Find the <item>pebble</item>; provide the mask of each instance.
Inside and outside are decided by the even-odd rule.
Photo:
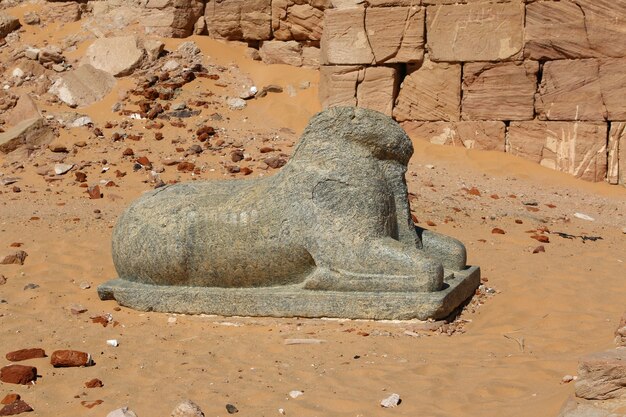
[[[76,367],[89,366],[93,365],[93,361],[90,354],[84,352],[72,350],[58,350],[53,352],[51,358],[51,364],[55,367]]]
[[[185,400],[176,406],[176,407],[171,413],[171,417],[204,417],[204,414],[200,408],[197,404],[190,400]]]
[[[2,285],[6,284],[7,280],[7,278],[3,275],[0,274],[0,285]]]
[[[246,106],[246,101],[242,99],[237,97],[232,97],[234,98],[229,98],[227,101],[227,105],[233,110],[241,110],[245,108]]]
[[[20,384],[25,385],[30,383],[36,380],[37,376],[37,371],[36,367],[31,366],[14,364],[15,365],[8,365],[0,369],[0,381],[7,383]]]
[[[102,194],[98,185],[94,185],[96,186],[92,186],[88,187],[87,193],[88,193],[90,199],[98,199],[102,198]]]
[[[30,283],[25,286],[24,286],[23,290],[27,290],[39,288],[40,286],[38,284],[32,283]]]
[[[119,345],[119,344],[118,340],[114,339],[110,339],[106,341],[106,343],[107,345],[113,347],[118,347]]]
[[[491,233],[494,234],[504,234],[506,233],[503,229],[497,228],[493,228]]]
[[[127,407],[123,407],[118,409],[114,410],[109,413],[108,413],[106,417],[137,417],[136,413],[135,413]]]
[[[576,212],[578,213],[574,213],[574,217],[584,220],[589,221],[594,221],[595,219],[585,214]]]
[[[25,251],[21,250],[19,250],[5,256],[1,262],[0,260],[0,264],[16,264],[23,265],[25,260],[28,255]]]
[[[0,404],[7,405],[5,404],[10,404],[14,402],[18,401],[22,398],[21,397],[19,394],[15,393],[10,393],[12,394],[7,394],[0,402]]]
[[[25,73],[24,72],[21,68],[17,67],[12,72],[12,77],[19,78],[20,78],[24,77]]]
[[[98,388],[103,387],[103,383],[100,379],[96,378],[95,378],[91,380],[84,383],[86,384],[84,384],[86,388]]]
[[[576,380],[578,378],[575,376],[570,375],[566,375],[562,378],[561,382],[565,384]]]
[[[91,287],[90,283],[85,281],[84,281],[80,283],[79,288],[83,290],[90,289]]]
[[[226,404],[226,409],[229,414],[234,414],[238,412],[240,412],[239,411],[236,406],[235,406],[231,404]]]
[[[537,246],[533,251],[533,254],[542,253],[546,252],[545,251],[545,247],[543,245],[539,245],[541,246]]]
[[[294,399],[300,397],[298,396],[302,396],[304,393],[303,391],[295,390],[289,392],[289,396]]]
[[[180,103],[176,103],[172,105],[172,110],[183,110],[187,108],[187,107],[186,103],[182,102]]]
[[[393,393],[388,397],[384,399],[380,402],[381,407],[388,408],[393,408],[399,405],[401,401],[400,396],[397,394]]]
[[[12,362],[22,361],[25,360],[38,358],[42,358],[46,357],[44,349],[38,348],[26,348],[28,349],[23,349],[15,351],[10,352],[5,355],[6,359]]]

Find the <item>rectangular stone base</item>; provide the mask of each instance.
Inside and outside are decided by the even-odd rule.
[[[439,292],[425,293],[374,292],[347,292],[306,290],[299,286],[241,288],[159,286],[137,283],[122,279],[111,280],[97,287],[99,296],[102,300],[116,300],[120,305],[143,311],[169,312],[187,314],[211,314],[227,316],[302,317],[315,318],[325,317],[359,319],[399,320],[418,319],[443,319],[473,295],[480,282],[480,267],[469,267],[462,271],[454,271],[446,281],[447,287]]]

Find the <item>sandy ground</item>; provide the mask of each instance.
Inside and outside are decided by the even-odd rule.
[[[316,71],[279,66],[267,66],[245,59],[242,47],[227,46],[205,38],[193,38],[213,66],[225,66],[224,79],[233,76],[224,88],[205,78],[186,85],[177,103],[208,92],[220,97],[235,93],[240,77],[249,77],[255,85],[293,85],[296,94],[276,93],[249,102],[243,111],[230,111],[219,98],[183,128],[166,125],[162,130],[166,139],[157,142],[141,120],[123,129],[126,133],[144,132],[143,139],[112,142],[111,135],[122,128],[102,128],[107,121],[120,124],[129,117],[111,113],[111,106],[133,81],[124,79],[102,103],[74,111],[89,115],[105,134],[98,139],[88,127],[60,130],[72,150],[63,156],[45,149],[21,161],[9,156],[0,158],[2,178],[19,177],[18,183],[0,187],[0,250],[9,253],[16,241],[29,255],[23,265],[0,265],[0,272],[8,281],[0,289],[0,354],[27,347],[43,347],[49,355],[56,349],[76,349],[92,353],[96,363],[93,367],[54,369],[47,358],[25,362],[37,366],[40,377],[32,387],[0,383],[0,397],[15,391],[34,408],[33,416],[79,415],[100,417],[121,406],[129,406],[139,417],[166,415],[184,398],[197,402],[207,416],[227,416],[225,404],[235,404],[241,416],[278,416],[281,408],[287,416],[555,416],[565,399],[573,393],[573,385],[560,383],[563,375],[576,373],[577,359],[583,354],[612,347],[613,332],[623,311],[626,270],[626,188],[586,183],[508,155],[436,146],[414,139],[415,149],[407,177],[413,211],[420,225],[458,238],[468,246],[469,263],[480,266],[490,294],[471,303],[452,326],[424,332],[420,322],[386,322],[193,316],[138,312],[99,300],[95,290],[99,284],[116,276],[110,253],[111,230],[119,213],[135,198],[154,187],[146,170],[133,171],[134,159],[142,154],[159,166],[166,158],[182,158],[202,168],[198,174],[179,172],[175,166],[165,166],[160,178],[165,182],[245,176],[226,172],[232,150],[242,148],[251,160],[238,163],[253,170],[249,178],[276,172],[262,163],[261,147],[273,147],[272,155],[288,155],[310,116],[319,109],[316,99],[318,78]],[[194,144],[193,131],[210,120],[225,144],[195,156],[176,151]],[[38,175],[37,169],[61,160],[78,165],[72,172],[56,177]],[[104,198],[91,200],[72,174],[79,168],[87,174],[88,185],[100,184]],[[378,402],[392,393],[398,393],[403,401],[396,409],[382,409]],[[288,338],[316,338],[326,342],[313,345],[284,345]],[[42,99],[37,103],[50,114],[71,110]],[[114,321],[104,328],[89,318],[110,313]],[[88,389],[83,384],[94,377],[102,380],[105,387]],[[538,231],[551,241],[543,244],[530,237]],[[73,315],[70,308],[82,304],[89,311]],[[603,239],[564,238],[554,232]],[[288,394],[292,389],[305,392],[294,400]],[[119,347],[106,346],[106,339],[118,339]],[[167,49],[175,49],[181,40],[167,41]],[[595,221],[578,219],[574,213],[590,215]],[[129,147],[135,151],[133,158],[121,154]],[[83,147],[70,146],[80,140],[88,143]],[[506,234],[492,234],[493,228],[501,228]],[[103,182],[113,180],[116,186],[104,187]],[[532,254],[542,244],[546,252]],[[115,178],[115,169],[128,174]],[[216,111],[222,120],[209,117]]]

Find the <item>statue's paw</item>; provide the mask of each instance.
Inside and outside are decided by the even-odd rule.
[[[458,240],[420,227],[416,227],[416,231],[422,242],[423,250],[427,256],[440,263],[447,269],[455,271],[459,271],[466,268],[466,247]]]

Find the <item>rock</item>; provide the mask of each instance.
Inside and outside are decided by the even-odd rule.
[[[54,133],[43,118],[31,118],[23,121],[0,134],[0,152],[5,153],[12,152],[21,147],[31,147],[44,145],[52,141],[54,137]]]
[[[394,408],[400,404],[401,400],[399,395],[394,393],[395,394],[392,394],[388,397],[384,399],[380,402],[381,407],[386,408]]]
[[[157,39],[149,39],[145,40],[144,39],[142,44],[146,54],[148,61],[152,62],[157,60],[163,51],[165,44],[161,41]]]
[[[85,55],[84,62],[92,66],[97,69],[107,72],[112,75],[118,77],[131,74],[136,68],[140,66],[145,56],[145,52],[139,43],[137,36],[128,36],[105,38],[101,38],[94,41],[86,50]]]
[[[37,377],[37,369],[32,366],[20,365],[14,364],[16,365],[8,365],[0,368],[0,381],[7,383],[20,384],[25,385],[35,381]]]
[[[623,99],[626,94],[626,84],[623,80],[623,69],[626,64],[626,59],[604,59],[599,61],[599,71],[600,85],[602,89],[602,97],[607,109],[607,116],[608,120],[617,121],[626,121],[626,100]]]
[[[461,86],[461,66],[456,64],[438,63],[426,60],[420,67],[411,71],[403,81],[393,112],[394,118],[399,121],[413,120],[432,121],[458,121],[460,116]]]
[[[596,220],[592,217],[583,213],[577,213],[579,212],[575,213],[574,212],[574,217],[584,220],[588,221],[592,221]]]
[[[2,285],[6,284],[7,280],[7,278],[3,275],[0,274],[0,285]]]
[[[21,26],[18,19],[5,13],[0,13],[0,38],[4,38],[10,33],[17,29]]]
[[[41,15],[44,21],[49,22],[56,22],[71,23],[80,20],[82,13],[81,5],[76,2],[64,1],[55,1],[53,2],[47,2],[41,11]]]
[[[19,79],[23,78],[25,74],[23,70],[21,68],[17,67],[12,71],[11,75],[13,78],[17,78]]]
[[[112,411],[108,413],[106,417],[137,417],[137,416],[133,411],[128,409],[128,407],[124,407]]]
[[[530,61],[503,63],[472,63],[464,64],[463,71],[463,84],[462,116],[464,120],[532,120],[534,116],[534,96],[537,84],[538,63]]]
[[[505,3],[486,3],[427,6],[427,14],[426,31],[428,35],[428,47],[431,60],[452,62],[493,61],[511,59],[520,57],[523,47],[524,21],[524,3],[518,2],[509,2]]]
[[[55,367],[75,367],[92,366],[93,362],[90,354],[83,352],[72,350],[57,350],[52,353],[51,358],[51,364]]]
[[[34,411],[32,407],[22,400],[18,400],[14,402],[4,406],[0,411],[0,416],[9,416],[21,414],[21,413]]]
[[[289,392],[289,396],[294,399],[299,397],[305,394],[303,393],[305,392],[297,390],[293,390]]]
[[[14,264],[23,265],[25,260],[28,255],[25,251],[21,250],[19,250],[5,256],[1,262],[0,260],[0,264]]]
[[[149,0],[144,3],[144,9],[141,13],[141,23],[144,27],[146,33],[162,37],[179,38],[183,38],[189,36],[193,33],[194,25],[202,15],[204,8],[204,0]]]
[[[271,37],[271,0],[207,0],[205,8],[205,17],[207,24],[209,36],[213,38],[233,40],[269,40]]]
[[[101,380],[97,378],[95,378],[91,380],[86,382],[84,384],[86,388],[99,388],[104,386]]]
[[[0,402],[0,404],[7,405],[5,404],[10,404],[17,401],[21,399],[21,397],[19,394],[15,393],[10,393],[12,394],[7,394]]]
[[[506,233],[503,229],[499,228],[493,228],[491,232],[493,234],[504,234]]]
[[[73,128],[85,126],[92,124],[93,126],[93,122],[91,118],[87,116],[82,116],[77,118],[67,125],[67,127]]]
[[[168,60],[162,67],[162,71],[173,71],[177,70],[180,66],[180,64],[178,62],[178,61],[171,59],[172,60]]]
[[[104,71],[99,70],[90,65],[86,64],[73,71],[65,73],[57,80],[52,85],[49,92],[56,95],[62,101],[72,107],[78,106],[80,107],[89,105],[100,100],[111,91],[116,82],[115,78],[110,74]]]
[[[365,14],[365,24],[366,34],[374,56],[376,64],[405,63],[413,63],[422,61],[424,57],[424,31],[425,9],[420,7],[403,7],[367,8]]]
[[[607,181],[611,184],[619,184],[626,185],[626,122],[613,122],[610,127],[608,145],[608,156]]]
[[[302,66],[310,68],[319,68],[321,60],[321,55],[320,48],[314,46],[310,46],[304,45],[302,48]]]
[[[617,417],[624,414],[621,413],[619,403],[616,407],[612,407],[592,401],[587,401],[570,397],[565,403],[559,412],[558,417]]]
[[[53,45],[49,45],[39,50],[38,59],[41,64],[53,63],[58,64],[64,62],[65,58],[63,57],[61,48],[57,46]]]
[[[540,164],[546,167],[571,174],[578,178],[590,181],[603,181],[606,175],[607,161],[606,148],[607,128],[606,124],[575,122],[544,122],[530,121],[528,122],[511,122],[508,130],[506,151],[514,155],[520,156]]]
[[[16,105],[4,115],[5,123],[9,126],[15,126],[26,120],[41,118],[41,114],[38,109],[36,104],[29,94],[24,93],[20,95]]]
[[[619,348],[611,350],[589,354],[580,359],[578,369],[578,379],[575,385],[576,397],[592,400],[626,399],[626,349]]]
[[[12,362],[22,361],[25,360],[38,358],[42,358],[46,357],[44,349],[38,348],[31,348],[27,349],[23,349],[15,351],[10,352],[6,354],[6,359]]]
[[[62,175],[66,173],[71,170],[74,166],[74,164],[55,164],[54,169],[55,174],[58,175]]]
[[[40,19],[39,15],[35,12],[31,11],[24,13],[23,18],[24,23],[28,25],[36,25],[40,23]]]
[[[270,168],[277,169],[283,167],[287,162],[285,159],[278,157],[273,157],[267,158],[262,161],[267,164]]]
[[[330,2],[326,0],[321,1],[311,0],[304,1],[288,0],[273,0],[271,3],[271,16],[273,35],[276,40],[285,41],[295,40],[302,41],[319,41],[322,35],[323,30],[324,10],[330,7]]]
[[[535,254],[540,253],[544,253],[545,251],[545,247],[542,245],[541,245],[534,248],[532,253]]]
[[[202,35],[206,33],[207,31],[207,27],[206,20],[204,16],[200,16],[194,25],[194,34],[197,35]]]
[[[361,7],[356,8],[342,9],[326,9],[324,22],[325,28],[321,38],[321,60],[322,64],[344,65],[365,64],[372,64],[376,61],[371,48],[365,28],[365,9]]]
[[[25,57],[32,60],[38,60],[40,49],[35,48],[31,47],[27,47],[26,49],[25,47],[24,53]]]
[[[234,414],[239,412],[239,411],[236,406],[235,406],[231,404],[226,404],[226,409],[229,414]]]
[[[204,413],[202,411],[199,406],[190,400],[185,400],[176,406],[176,407],[171,413],[171,417],[204,417]]]
[[[102,194],[98,185],[94,185],[96,186],[92,186],[88,187],[87,193],[88,193],[90,199],[98,199],[102,198]]]
[[[276,41],[264,41],[259,49],[259,53],[263,62],[267,64],[283,64],[295,66],[302,66],[303,61],[302,54],[302,46],[296,41]]]
[[[32,283],[28,283],[30,284],[25,285],[23,289],[24,291],[29,290],[36,289],[40,287],[38,284]]]
[[[504,122],[496,121],[471,121],[449,122],[434,122],[408,121],[401,124],[404,129],[410,137],[441,145],[461,146],[469,149],[505,151],[505,126]]]
[[[227,99],[227,104],[231,110],[241,110],[245,108],[246,104],[245,100],[242,99],[237,97],[235,97]]]

